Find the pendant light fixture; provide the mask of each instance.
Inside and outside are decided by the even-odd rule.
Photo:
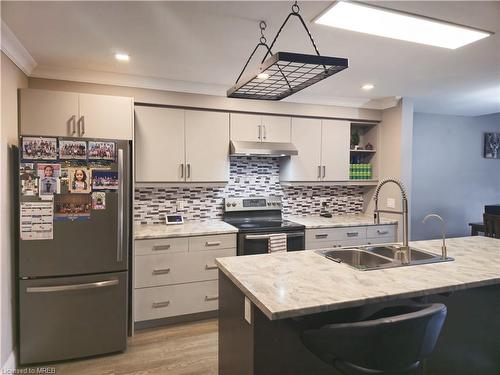
[[[250,55],[236,81],[235,85],[227,91],[227,96],[234,98],[270,100],[280,100],[293,94],[347,68],[348,60],[344,58],[321,56],[312,37],[303,19],[299,13],[300,9],[296,0],[292,6],[292,10],[283,23],[269,47],[264,34],[266,23],[262,20],[259,25],[261,32],[261,36],[259,42]],[[272,53],[272,49],[283,28],[291,17],[297,17],[303,26],[317,54],[313,55],[285,52]],[[266,52],[257,71],[242,77],[250,61],[260,47],[265,47]]]

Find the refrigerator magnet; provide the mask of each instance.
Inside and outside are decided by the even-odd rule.
[[[95,210],[105,210],[106,208],[106,193],[104,192],[93,192],[92,195],[92,209]]]
[[[111,171],[99,170],[94,169],[92,172],[92,190],[96,191],[97,190],[109,190],[116,191],[118,188],[118,172]]]
[[[38,191],[38,178],[28,178],[30,179],[25,179],[21,180],[21,195],[24,196],[36,196]]]
[[[87,142],[85,141],[63,140],[59,140],[59,158],[62,160],[87,160]]]
[[[35,171],[35,164],[33,163],[20,163],[20,171],[19,169],[20,176],[20,180],[32,180],[37,178],[37,175]]]
[[[50,200],[52,199],[54,194],[58,193],[60,190],[59,179],[54,177],[42,177],[39,181],[39,197],[44,200]]]
[[[92,141],[88,141],[88,156],[89,160],[101,160],[112,161],[116,160],[116,146],[115,142]]]
[[[54,177],[56,178],[61,176],[61,166],[60,164],[50,163],[37,163],[37,173],[38,177],[43,178],[50,178]]]
[[[22,159],[33,160],[57,160],[57,138],[41,137],[22,137]]]
[[[54,220],[61,221],[67,220],[71,221],[80,220],[85,220],[90,218],[91,202],[91,198],[89,194],[58,194],[54,196]]]
[[[69,181],[68,188],[69,192],[74,193],[91,193],[91,171],[86,168],[68,168]]]

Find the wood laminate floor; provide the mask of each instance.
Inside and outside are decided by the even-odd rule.
[[[177,375],[217,375],[218,331],[217,319],[211,319],[190,323],[186,323],[139,331],[129,339],[127,352],[123,353],[82,360],[70,361],[55,365],[57,375],[150,375],[154,374]]]

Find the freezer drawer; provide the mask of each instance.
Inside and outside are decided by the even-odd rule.
[[[127,326],[127,272],[113,273],[85,276],[29,280],[20,280],[19,291],[19,327],[20,331],[19,352],[20,364],[56,361],[126,350]]]

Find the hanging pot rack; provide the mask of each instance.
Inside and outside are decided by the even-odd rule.
[[[259,24],[261,35],[259,41],[247,60],[233,87],[226,92],[228,97],[247,99],[280,100],[316,83],[347,68],[348,60],[344,58],[321,56],[312,36],[300,13],[300,9],[296,0],[292,6],[292,11],[288,14],[269,47],[264,34],[267,24],[261,20]],[[272,49],[286,24],[293,17],[297,17],[305,30],[317,55],[282,52],[272,53]],[[249,63],[259,47],[265,47],[266,52],[257,71],[244,77],[243,74],[246,70]]]

